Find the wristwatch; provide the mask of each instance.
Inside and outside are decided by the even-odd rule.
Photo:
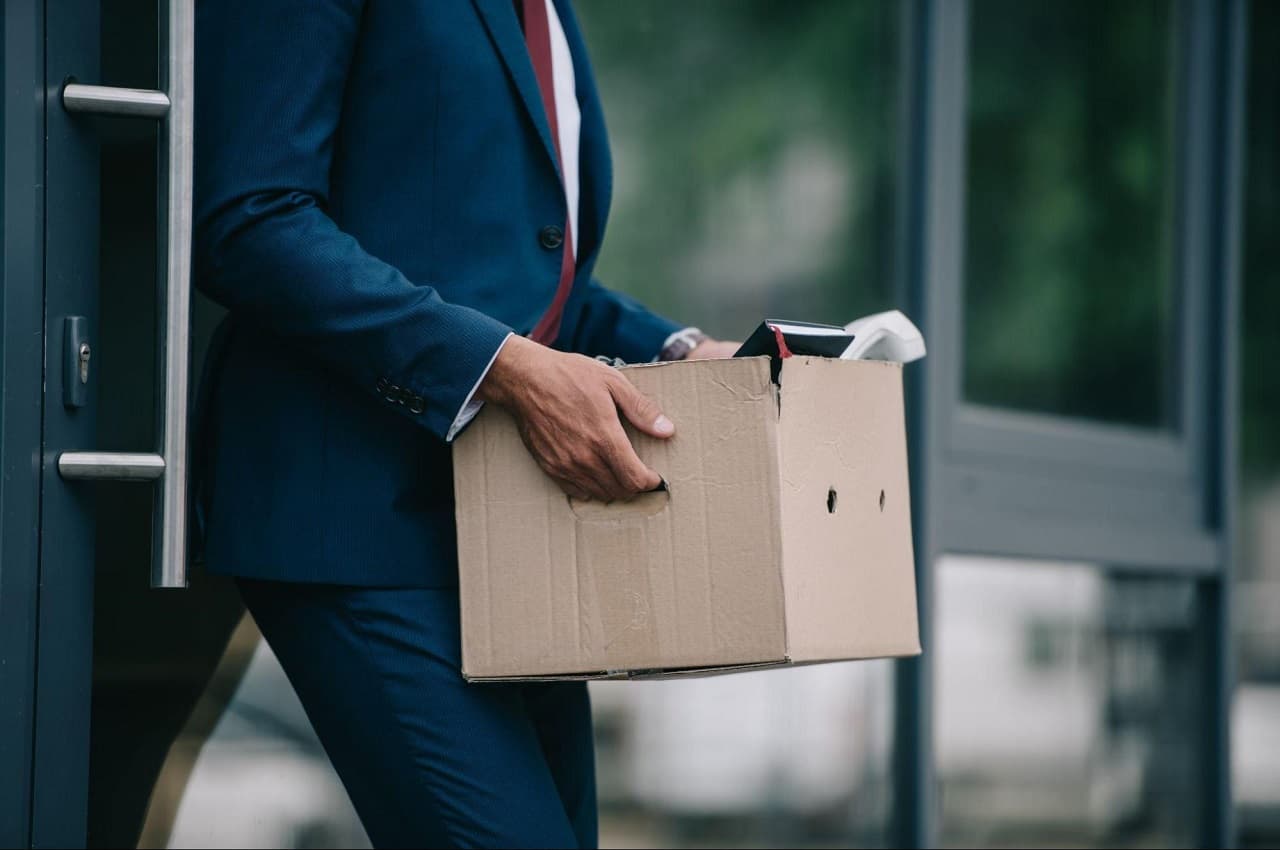
[[[688,327],[671,334],[665,342],[655,361],[672,361],[683,360],[695,348],[709,337],[697,327]]]

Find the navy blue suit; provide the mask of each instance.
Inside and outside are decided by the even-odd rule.
[[[239,577],[247,603],[289,674],[376,842],[383,843],[592,843],[595,811],[583,822],[582,801],[593,797],[589,718],[583,686],[465,686],[457,669],[456,558],[448,429],[508,332],[527,334],[550,305],[558,283],[562,252],[539,237],[547,226],[564,226],[567,210],[546,114],[512,0],[200,0],[196,17],[195,284],[231,312],[204,382],[197,471],[207,568]],[[582,122],[577,274],[555,346],[568,351],[649,361],[676,326],[591,278],[607,218],[611,174],[604,122],[584,46],[568,0],[554,0],[572,53]],[[394,728],[397,744],[389,750],[369,740]],[[387,801],[386,781],[402,790],[396,806]],[[562,803],[555,813],[542,811],[555,793]]]
[[[561,250],[542,247],[541,230],[566,223],[566,204],[535,77],[512,0],[201,0],[196,11],[195,284],[231,310],[234,324],[209,397],[206,560],[211,570],[267,579],[392,586],[456,585],[450,461],[444,435],[507,332],[528,333],[551,303],[559,281]],[[578,270],[556,347],[647,362],[677,326],[592,280],[609,204],[611,170],[603,117],[581,36],[568,2],[556,2],[575,64],[581,118]]]

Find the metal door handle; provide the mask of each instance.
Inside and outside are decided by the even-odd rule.
[[[161,26],[160,92],[69,83],[62,91],[63,107],[69,111],[163,120],[162,170],[168,176],[159,196],[159,218],[165,229],[158,285],[158,451],[153,454],[63,452],[58,459],[59,472],[65,479],[106,479],[157,480],[159,491],[154,502],[151,586],[177,589],[186,586],[187,490],[187,419],[189,388],[189,342],[192,203],[193,0],[168,0],[166,20]]]
[[[167,94],[161,91],[81,84],[72,82],[65,85],[62,92],[63,107],[69,112],[163,119],[170,110],[170,100]]]
[[[166,463],[161,455],[148,453],[96,452],[64,452],[58,456],[58,471],[62,478],[70,480],[99,479],[120,480],[156,480],[163,477]]]

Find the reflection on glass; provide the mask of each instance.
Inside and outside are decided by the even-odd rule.
[[[964,393],[969,400],[982,404],[1146,426],[1172,426],[1170,337],[1173,331],[1172,222],[1175,157],[1174,135],[1173,8],[1172,0],[1135,0],[1123,3],[1080,3],[1073,0],[974,0],[971,6],[964,305]]]
[[[1244,278],[1240,540],[1234,613],[1239,677],[1232,720],[1233,784],[1239,840],[1241,847],[1280,847],[1280,386],[1275,370],[1280,355],[1280,241],[1274,237],[1280,230],[1280,50],[1280,3],[1254,3],[1249,11],[1248,129],[1245,193]]]
[[[901,145],[897,135],[899,4],[890,0],[805,0],[785,4],[770,0],[634,0],[579,0],[575,3],[591,53],[610,133],[614,163],[612,212],[597,275],[608,285],[630,293],[663,312],[724,338],[741,338],[765,316],[843,323],[861,314],[897,306],[892,299],[895,179]],[[605,846],[882,844],[887,810],[890,666],[878,663],[766,672],[694,681],[594,685]]]
[[[750,846],[757,847],[884,846],[889,812],[892,662],[874,660],[661,682],[599,682],[591,684],[596,733],[602,847]],[[357,816],[280,666],[250,621],[245,620],[228,654],[251,657],[247,665],[225,662],[211,692],[234,688],[234,695],[210,735],[180,739],[161,778],[144,837],[144,846],[325,848],[370,846]]]
[[[581,0],[575,4],[590,48],[611,137],[614,161],[613,208],[597,275],[607,284],[635,295],[669,315],[726,338],[741,338],[765,316],[843,323],[863,313],[891,307],[894,178],[900,145],[896,135],[898,4],[884,0],[851,3],[846,0],[702,0],[698,2]]]
[[[892,662],[876,661],[825,665],[664,682],[593,683],[591,687],[596,721],[603,846],[881,846],[886,841],[892,713]]]
[[[1197,735],[1193,632],[1196,598],[1193,582],[1181,579],[1121,577],[1088,565],[1008,562],[989,559],[945,557],[937,567],[937,619],[931,644],[936,672],[936,738],[943,843],[952,846],[1182,846],[1194,840],[1194,814],[1199,791],[1194,766]]]
[[[207,739],[178,740],[156,788],[161,798],[178,799],[169,823],[156,825],[157,805],[153,804],[144,838],[158,839],[167,833],[168,848],[228,847],[331,848],[361,848],[371,846],[354,809],[280,665],[247,615],[227,653],[249,655],[248,665],[224,661],[206,699],[222,690],[234,688],[234,694]],[[184,752],[199,755],[189,767],[182,765]]]

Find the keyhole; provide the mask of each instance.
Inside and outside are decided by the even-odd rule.
[[[834,514],[836,509],[837,494],[834,488],[829,488],[827,499],[827,508],[829,513]]]
[[[89,342],[81,342],[78,353],[79,367],[79,379],[82,384],[87,383],[91,353]]]
[[[879,508],[882,513],[885,505],[885,491],[882,489],[879,496]]]

